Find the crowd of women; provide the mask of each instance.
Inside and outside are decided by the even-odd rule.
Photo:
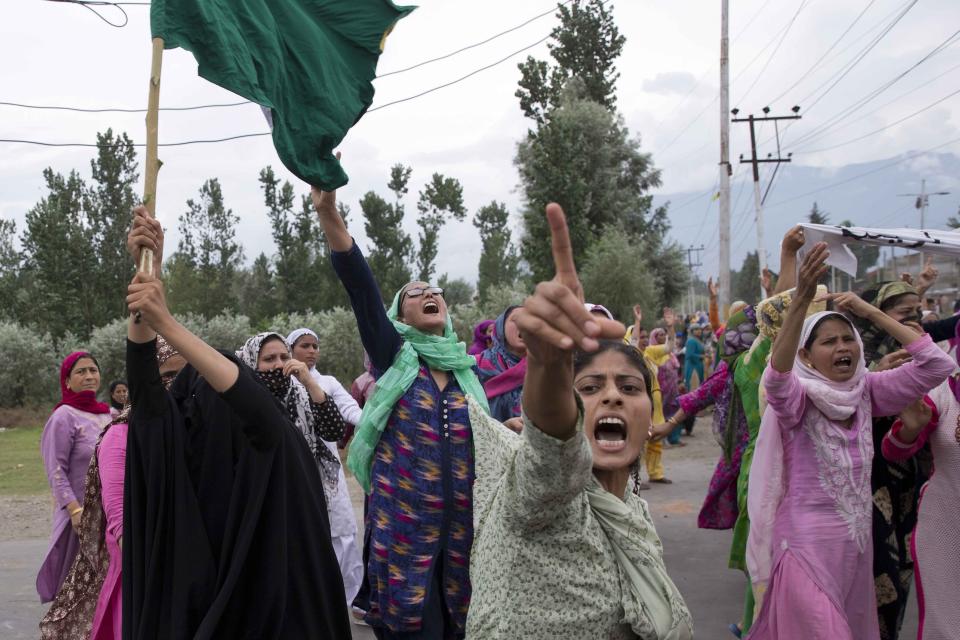
[[[350,610],[381,638],[614,638],[681,639],[694,637],[691,613],[668,573],[643,490],[664,482],[663,441],[677,447],[697,416],[712,406],[713,433],[722,449],[697,520],[701,528],[734,530],[728,565],[746,575],[743,617],[728,632],[748,638],[898,638],[911,581],[916,580],[923,640],[947,638],[960,626],[952,588],[959,571],[957,515],[960,448],[960,392],[953,380],[957,317],[921,323],[921,290],[904,281],[882,284],[858,296],[819,288],[828,255],[825,246],[804,247],[803,230],[793,228],[782,242],[781,277],[759,304],[736,303],[721,317],[712,281],[710,312],[680,319],[667,308],[651,329],[638,306],[628,330],[601,304],[584,303],[561,207],[547,206],[557,277],[538,284],[525,302],[478,326],[469,348],[454,333],[442,289],[424,281],[405,284],[386,307],[373,274],[337,211],[335,194],[314,190],[313,198],[336,272],[348,294],[368,360],[350,391],[315,368],[321,344],[311,328],[260,334],[220,352],[190,333],[167,309],[162,280],[140,271],[128,287],[127,380],[109,385],[109,404],[97,402],[101,374],[94,353],[76,352],[65,359],[60,372],[62,398],[44,428],[41,447],[55,504],[50,546],[36,581],[41,600],[52,603],[40,626],[43,638],[350,638]],[[163,230],[141,207],[135,211],[127,248],[135,262],[146,248],[154,252],[153,273],[161,273]],[[363,536],[358,536],[344,466],[366,493]],[[928,288],[936,274],[924,272],[916,285]]]

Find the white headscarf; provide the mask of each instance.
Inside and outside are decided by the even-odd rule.
[[[286,341],[290,349],[292,350],[297,341],[305,335],[310,335],[319,342],[319,337],[313,330],[303,327],[305,328],[299,328],[293,331],[287,336]]]
[[[768,406],[763,415],[750,472],[748,495],[748,511],[750,515],[750,527],[747,548],[747,564],[751,580],[762,592],[771,577],[774,551],[772,541],[775,516],[784,492],[783,445],[782,432],[774,411]],[[863,400],[868,374],[863,356],[863,346],[859,334],[847,318],[837,312],[825,311],[811,315],[805,320],[799,344],[802,349],[816,327],[825,319],[835,317],[842,320],[850,326],[860,348],[860,355],[854,375],[846,382],[834,382],[796,357],[793,370],[805,392],[807,399],[818,411],[806,411],[802,419],[814,429],[827,428],[823,423],[847,420],[853,416]]]

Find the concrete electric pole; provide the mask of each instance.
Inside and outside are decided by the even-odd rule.
[[[721,0],[720,80],[720,113],[719,212],[719,304],[721,317],[725,317],[731,301],[731,266],[730,262],[731,228],[730,195],[731,166],[729,160],[729,9],[729,0]]]

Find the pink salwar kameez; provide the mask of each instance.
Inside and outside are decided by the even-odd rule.
[[[762,422],[750,478],[748,505],[752,522],[746,558],[753,583],[763,595],[762,607],[748,637],[752,640],[878,640],[879,634],[872,570],[871,510],[872,416],[893,415],[946,379],[953,369],[953,362],[926,336],[906,347],[914,360],[895,370],[868,374],[862,360],[852,380],[842,383],[830,381],[797,358],[792,371],[781,373],[768,366],[761,380],[769,402]],[[802,345],[824,313],[806,319]]]
[[[921,433],[915,442],[907,444],[897,438],[900,426],[899,420],[883,440],[881,453],[890,461],[902,461],[915,454],[929,442],[936,470],[922,489],[916,527],[911,538],[911,547],[920,613],[919,640],[952,640],[960,636],[960,611],[957,594],[957,580],[960,575],[960,476],[960,404],[949,384],[945,383],[931,392],[929,399],[940,414]]]
[[[90,640],[120,640],[122,636],[122,594],[121,581],[122,555],[120,546],[123,530],[123,492],[128,425],[124,423],[115,424],[104,436],[97,453],[99,464],[103,508],[106,521],[105,537],[109,560],[109,566],[98,598]]]

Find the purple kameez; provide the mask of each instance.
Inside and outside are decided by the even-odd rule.
[[[742,456],[750,437],[744,411],[738,411],[736,418],[734,447],[729,460],[722,453],[712,476],[704,503],[698,515],[698,527],[706,529],[732,529],[739,514],[737,498],[737,484]],[[713,429],[718,438],[725,432],[727,419],[735,391],[733,379],[725,361],[721,361],[712,375],[706,379],[699,388],[679,397],[680,408],[689,416],[695,415],[711,405],[715,405],[713,419],[714,425]]]
[[[72,502],[82,505],[84,496],[86,472],[101,431],[111,420],[110,414],[93,414],[62,404],[52,413],[45,426],[41,438],[41,453],[51,490],[54,504],[51,535],[48,549],[37,576],[36,587],[42,603],[51,602],[56,595],[70,569],[79,547],[79,539],[71,524],[67,505]]]

